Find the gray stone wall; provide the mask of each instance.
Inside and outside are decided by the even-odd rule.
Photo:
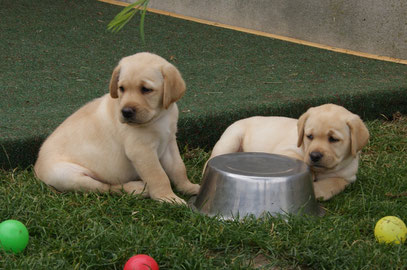
[[[403,59],[407,59],[407,0],[215,0],[150,0],[149,7],[161,10],[235,26],[251,29],[331,46],[367,53]],[[134,2],[131,0],[123,0],[127,2]]]

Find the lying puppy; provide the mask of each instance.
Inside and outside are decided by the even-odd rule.
[[[106,192],[110,191],[149,195],[153,199],[167,202],[184,203],[186,202],[173,193],[169,178],[178,190],[186,194],[198,194],[199,184],[193,184],[188,180],[185,167],[180,155],[176,140],[178,109],[175,102],[182,97],[185,91],[185,84],[178,70],[171,64],[159,56],[148,53],[139,53],[123,58],[113,72],[110,83],[110,93],[94,100],[81,108],[65,120],[46,140],[41,148],[34,168],[36,176],[45,183],[61,191],[93,191]]]
[[[310,166],[314,174],[314,188],[316,197],[326,200],[344,190],[346,186],[356,180],[360,151],[367,144],[369,137],[369,132],[359,116],[352,113],[340,106],[332,104],[327,104],[311,108],[298,119],[279,117],[253,117],[237,121],[227,128],[212,151],[211,158],[223,154],[235,152],[264,152],[284,155],[302,160]]]

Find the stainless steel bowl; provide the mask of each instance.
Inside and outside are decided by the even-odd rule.
[[[322,215],[322,211],[315,199],[310,170],[304,162],[280,155],[261,153],[240,152],[215,157],[208,162],[204,173],[200,191],[197,196],[191,199],[190,204],[196,210],[210,216],[218,215],[225,219],[242,218],[248,215],[259,217],[268,212],[273,215],[277,214],[300,213],[315,215]]]

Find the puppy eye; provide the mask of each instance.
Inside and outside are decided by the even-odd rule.
[[[331,135],[328,140],[329,140],[330,143],[334,143],[339,141],[340,140],[333,137]]]
[[[313,140],[313,135],[311,134],[306,136],[309,140]]]
[[[153,91],[154,90],[144,87],[142,87],[141,90],[142,94],[147,94]]]
[[[120,92],[124,92],[124,87],[120,86],[122,87],[119,87]]]

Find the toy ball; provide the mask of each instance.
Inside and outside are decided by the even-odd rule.
[[[159,270],[159,267],[156,261],[151,257],[147,255],[141,254],[133,256],[126,262],[126,263],[123,270]]]
[[[24,224],[19,221],[15,220],[7,220],[0,223],[0,249],[4,249],[7,252],[19,253],[23,251],[26,247],[28,243],[29,237],[28,231]]]
[[[404,222],[400,219],[394,216],[387,216],[382,218],[377,222],[375,226],[374,233],[376,240],[380,243],[384,243],[388,244],[390,243],[395,244],[399,244],[403,243],[406,239],[407,235],[407,228]]]

